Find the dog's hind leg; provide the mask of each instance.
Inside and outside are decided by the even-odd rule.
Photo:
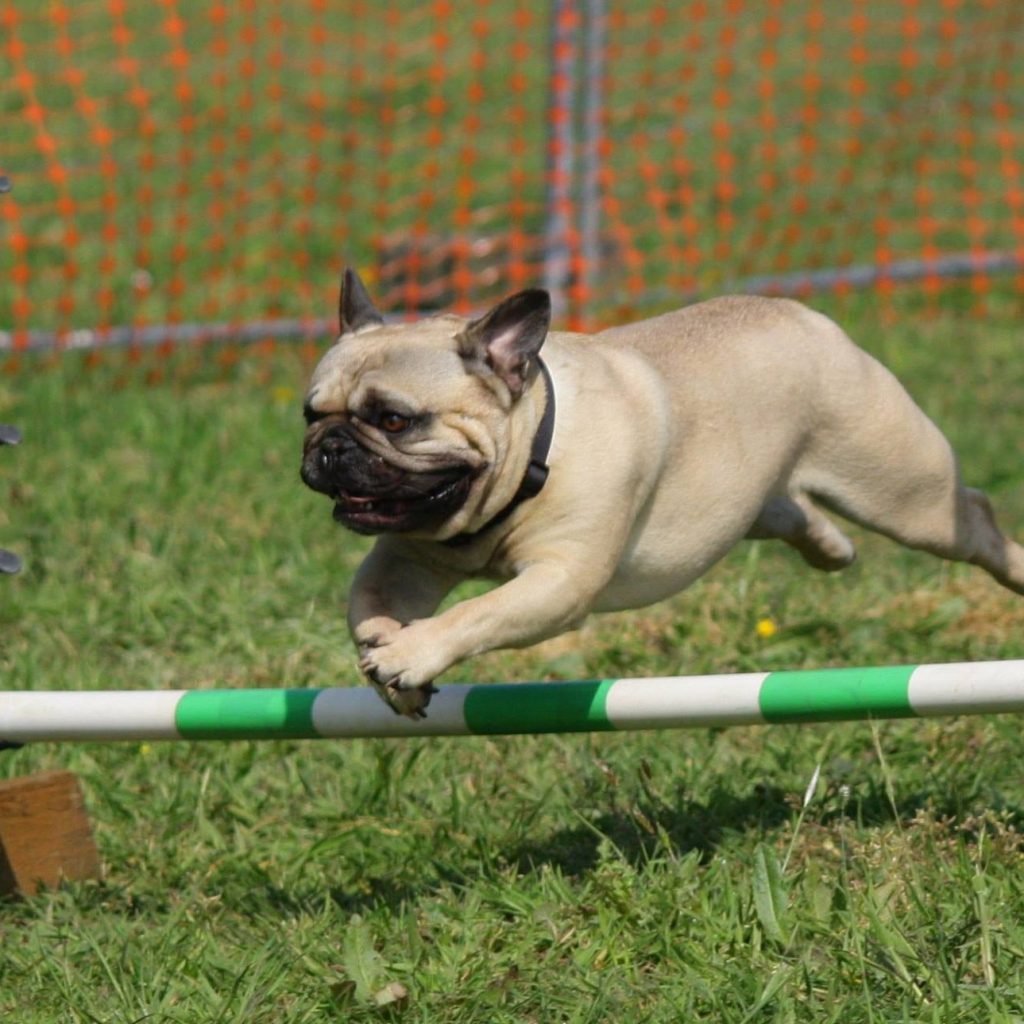
[[[845,568],[855,560],[856,554],[852,541],[804,495],[797,494],[787,497],[775,497],[768,501],[746,536],[750,539],[780,539],[795,549],[811,567],[824,571],[831,572]]]
[[[1011,591],[1024,595],[1024,549],[1000,531],[988,498],[983,492],[963,486],[951,446],[938,429],[917,410],[915,415],[889,424],[888,447],[865,451],[852,433],[828,468],[816,481],[800,481],[807,491],[828,508],[857,523],[909,547],[929,552],[943,558],[978,565]]]
[[[920,549],[946,559],[973,564],[983,569],[1004,586],[1024,596],[1024,548],[1000,531],[988,496],[980,490],[965,487],[956,479],[941,497],[936,496],[934,487],[924,485],[918,497],[902,489],[904,500],[897,516],[877,516],[877,510],[866,508],[860,495],[854,505],[844,507],[841,501],[835,506],[842,514],[909,547]]]
[[[958,546],[964,555],[963,559],[984,569],[1003,585],[1016,593],[1024,595],[1024,548],[1002,533],[996,522],[995,515],[987,495],[979,490],[961,486],[957,494],[959,529]]]

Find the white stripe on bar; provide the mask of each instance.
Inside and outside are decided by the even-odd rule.
[[[180,739],[175,723],[175,709],[185,690],[156,691],[10,691],[0,693],[0,739],[18,742],[78,740],[114,741],[119,740]]]
[[[764,723],[758,700],[762,683],[769,673],[756,673],[679,677],[630,678],[615,681],[606,695],[606,715],[616,729],[652,729],[694,725],[708,726]]]
[[[313,727],[319,735],[326,738],[389,737],[464,735],[469,732],[464,719],[463,708],[470,685],[449,685],[440,687],[428,706],[426,719],[415,721],[394,713],[371,688],[325,688],[314,700],[311,713]]]
[[[934,716],[960,713],[965,714],[998,713],[1012,711],[1024,711],[1024,660],[949,664],[921,665],[914,670],[908,684],[908,701],[917,715]]]

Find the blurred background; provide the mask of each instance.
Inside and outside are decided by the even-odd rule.
[[[864,288],[883,309],[897,296],[913,312],[952,308],[983,314],[993,287],[1018,298],[1024,289],[1024,6],[1012,0],[851,0],[642,2],[602,0],[436,2],[119,0],[13,1],[0,8],[3,71],[0,226],[0,350],[172,345],[207,340],[321,339],[333,329],[338,276],[344,262],[359,268],[383,309],[402,316],[446,307],[469,312],[514,289],[542,283],[551,289],[562,326],[591,328],[728,290],[813,295],[832,312]]]

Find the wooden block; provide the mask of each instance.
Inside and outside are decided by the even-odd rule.
[[[79,781],[72,772],[52,771],[0,782],[0,894],[15,892],[32,895],[41,884],[52,888],[62,879],[76,880],[99,877],[101,865],[87,814]]]

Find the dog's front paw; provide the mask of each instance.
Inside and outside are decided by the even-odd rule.
[[[376,616],[365,620],[356,625],[353,630],[353,638],[362,657],[367,651],[387,642],[402,629],[402,623],[387,616]]]
[[[437,689],[433,685],[433,678],[439,671],[423,654],[431,649],[419,638],[418,622],[404,627],[379,633],[360,645],[360,668],[385,702],[395,711],[415,720],[426,717],[425,710]]]
[[[375,690],[384,702],[396,713],[417,721],[427,717],[426,710],[433,694],[438,692],[437,688],[432,684],[410,689],[400,689],[396,684],[381,684],[370,678]]]

